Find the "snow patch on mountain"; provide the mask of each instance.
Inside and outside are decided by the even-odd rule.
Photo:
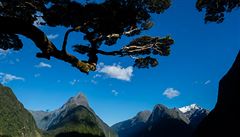
[[[190,111],[202,109],[201,107],[200,107],[196,104],[192,104],[187,106],[185,106],[178,109],[183,113],[186,113]]]

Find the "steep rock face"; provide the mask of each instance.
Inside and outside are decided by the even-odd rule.
[[[11,89],[0,84],[0,136],[15,137],[41,137],[39,130],[38,130],[34,120],[32,116],[17,99],[15,95],[13,93]]]
[[[239,132],[240,128],[238,124],[240,121],[238,110],[239,106],[240,88],[240,52],[239,52],[234,63],[231,68],[225,76],[220,80],[219,85],[218,97],[217,102],[215,107],[210,113],[201,123],[197,129],[195,133],[195,137],[203,137],[210,136],[225,135],[228,137],[233,137],[240,136]]]
[[[89,106],[88,102],[85,96],[81,93],[79,93],[79,94],[75,96],[70,98],[62,107],[56,110],[50,112],[42,111],[32,111],[30,110],[36,122],[38,127],[43,130],[47,130],[53,125],[59,122],[60,114],[63,115],[73,108],[77,106],[83,106],[87,108],[93,112],[93,111]]]
[[[159,104],[154,107],[154,108],[151,114],[150,111],[139,112],[134,118],[121,122],[117,123],[111,127],[119,134],[119,137],[172,137],[176,137],[174,136],[183,137],[188,137],[192,135],[193,129],[190,125],[190,121],[188,117],[178,109],[177,108],[171,109],[170,109],[163,105]]]
[[[48,130],[52,128],[54,126],[61,122],[62,118],[63,117],[69,114],[69,112],[74,112],[72,111],[71,110],[79,106],[86,107],[84,108],[91,110],[89,111],[93,112],[90,108],[88,104],[88,102],[85,96],[81,93],[74,97],[71,97],[62,107],[52,112],[47,117],[43,118],[46,119],[48,117],[47,121],[48,120],[49,121],[46,126],[46,130]]]
[[[197,129],[196,128],[199,124],[209,113],[209,111],[208,110],[201,107],[196,104],[191,104],[191,105],[179,108],[180,111],[184,113],[184,115],[188,118],[190,122],[189,124],[193,129]]]
[[[96,115],[94,111],[90,107],[86,97],[81,93],[71,98],[62,106],[62,107],[54,111],[46,113],[44,113],[40,111],[31,111],[39,127],[45,131],[48,131],[49,133],[57,135],[59,133],[64,133],[60,135],[68,135],[69,132],[74,133],[76,132],[80,134],[92,136],[98,136],[115,137],[117,136],[115,132]]]
[[[155,106],[153,111],[148,121],[149,122],[153,123],[156,122],[166,119],[174,119],[182,121],[187,124],[191,123],[190,122],[184,114],[177,109],[176,108],[172,109],[170,109],[163,105],[159,104]]]
[[[134,134],[140,131],[146,127],[146,123],[148,119],[151,114],[151,112],[149,111],[142,111],[140,112],[136,115],[136,116],[131,119],[121,122],[118,123],[113,125],[112,128],[117,132],[120,137],[130,137],[136,135]]]
[[[188,137],[191,135],[192,131],[191,127],[188,125],[190,122],[186,116],[180,111],[177,109],[169,109],[166,107],[162,105],[156,105],[152,113],[147,122],[147,130],[140,134],[139,136],[146,137],[156,137],[160,136],[167,137],[173,137],[178,136],[183,137]]]
[[[76,132],[83,135],[90,135],[100,137],[104,137],[104,133],[100,126],[99,125],[94,114],[87,109],[86,107],[82,106],[78,106],[69,110],[63,114],[60,113],[58,117],[58,122],[56,122],[50,126],[49,125],[48,132],[54,135],[59,136],[59,134],[65,133],[69,133]]]
[[[203,121],[204,118],[208,116],[209,112],[208,110],[204,109],[199,109],[195,111],[190,115],[189,119],[190,121],[190,123],[189,123],[191,127],[195,130],[199,124]]]
[[[137,114],[132,120],[132,123],[136,123],[143,122],[143,123],[147,122],[147,121],[151,114],[151,111],[145,110],[146,111],[142,111],[138,113]]]

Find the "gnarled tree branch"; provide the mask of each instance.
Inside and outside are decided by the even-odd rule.
[[[113,55],[111,56],[121,55],[119,56],[123,55],[121,50],[119,51],[111,51],[109,52],[101,50],[98,50],[97,53],[104,55]]]
[[[60,50],[58,50],[54,44],[49,40],[43,31],[33,25],[22,20],[17,18],[5,17],[0,16],[0,33],[13,34],[20,34],[32,40],[35,44],[42,52],[37,54],[37,57],[42,58],[50,59],[51,56],[69,63],[74,67],[78,68],[81,72],[88,73],[89,71],[93,71],[96,70],[96,64],[92,64],[87,62],[84,62],[78,59],[74,56],[65,52],[65,53]]]
[[[62,46],[62,52],[63,52],[67,53],[66,49],[68,37],[71,32],[80,30],[81,27],[79,25],[78,27],[67,30],[66,34],[65,32],[64,40]]]
[[[160,37],[156,37],[142,36],[142,37],[135,39],[129,44],[125,46],[119,50],[113,51],[104,51],[96,49],[96,54],[108,55],[113,56],[119,55],[120,56],[125,56],[138,55],[136,56],[143,55],[148,55],[152,53],[152,54],[156,55],[167,56],[169,55],[170,45],[171,45],[175,42],[169,36],[161,38]],[[93,51],[92,47],[87,46],[83,45],[75,45],[74,48],[75,51],[81,54],[85,54],[90,52],[92,49]]]

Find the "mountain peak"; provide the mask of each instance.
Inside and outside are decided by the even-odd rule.
[[[162,104],[159,104],[155,105],[153,112],[154,111],[159,110],[163,111],[169,109],[167,107]]]
[[[196,110],[203,109],[201,107],[196,104],[193,104],[179,108],[180,111],[184,113],[194,110]]]
[[[151,111],[147,110],[143,111],[142,111],[138,113],[137,113],[136,117],[133,119],[135,119],[134,122],[146,122],[150,116],[151,115]]]
[[[168,116],[169,110],[166,106],[165,106],[161,104],[157,104],[154,108],[150,117],[148,117],[152,120],[150,121],[158,121],[158,119],[160,119],[166,116],[167,114]]]
[[[82,99],[86,99],[86,96],[81,92],[80,92],[73,98]]]
[[[66,104],[70,105],[74,105],[78,106],[81,105],[85,107],[89,107],[88,101],[86,97],[83,93],[79,93],[75,96],[70,98]]]
[[[198,105],[194,103],[194,104],[189,105],[193,108],[199,108],[199,106]]]
[[[151,114],[151,111],[147,110],[143,110],[145,111],[141,111],[138,113],[137,114],[138,117],[143,117],[148,115]]]
[[[152,110],[152,115],[157,114],[163,114],[168,112],[169,108],[162,104],[157,104],[156,106],[155,104],[153,111]]]

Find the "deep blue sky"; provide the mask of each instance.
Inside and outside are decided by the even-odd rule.
[[[203,17],[203,13],[199,13],[195,8],[195,1],[184,1],[174,0],[172,7],[163,14],[155,16],[151,19],[155,22],[155,26],[149,31],[141,33],[153,36],[162,36],[170,35],[176,42],[172,47],[170,57],[159,57],[159,66],[152,69],[140,69],[133,68],[132,76],[125,75],[125,71],[131,73],[131,66],[134,61],[128,58],[110,57],[100,57],[100,62],[104,63],[101,67],[101,72],[93,72],[88,75],[83,74],[68,64],[55,59],[47,60],[35,58],[35,54],[38,50],[31,41],[23,37],[24,48],[19,52],[9,52],[6,56],[0,51],[0,78],[9,74],[16,76],[20,79],[3,83],[11,87],[18,98],[24,105],[27,109],[36,110],[53,110],[60,107],[64,103],[72,96],[74,96],[79,92],[83,92],[87,97],[92,107],[101,118],[110,125],[134,116],[138,112],[142,110],[152,110],[155,104],[161,103],[170,107],[179,107],[195,103],[205,108],[212,109],[216,101],[218,82],[231,66],[240,48],[240,17],[239,10],[234,10],[231,14],[227,14],[225,21],[221,24],[210,23],[204,24]],[[51,35],[55,44],[60,46],[62,42],[65,29],[61,27],[52,28],[40,27],[46,34]],[[78,43],[85,43],[79,33],[70,34],[69,46]],[[123,74],[116,78],[110,78],[107,72],[121,66],[129,69],[121,69]],[[177,90],[179,94],[171,99],[162,94],[167,89],[173,92]],[[115,47],[119,48],[123,45],[128,43],[132,38],[122,38]],[[51,69],[47,64],[45,67],[37,67],[41,62],[51,65]]]

